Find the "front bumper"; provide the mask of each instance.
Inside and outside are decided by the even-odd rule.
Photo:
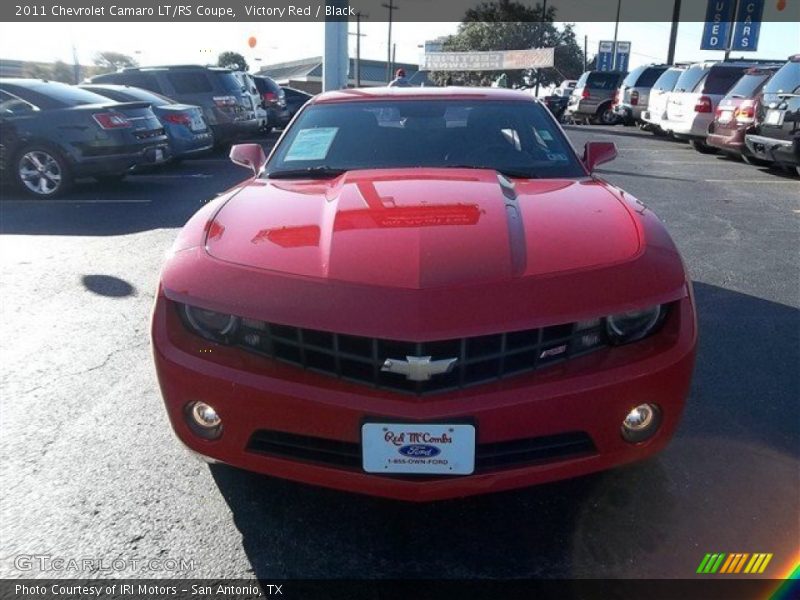
[[[175,433],[188,448],[214,460],[273,476],[343,490],[412,501],[426,501],[500,491],[586,474],[648,457],[663,448],[677,427],[689,388],[694,361],[696,334],[693,302],[690,295],[675,303],[663,330],[647,339],[627,346],[607,349],[535,372],[458,391],[420,397],[378,390],[306,371],[233,348],[211,343],[185,330],[172,303],[160,293],[153,314],[152,334],[155,363],[167,411]],[[267,430],[352,445],[358,444],[361,425],[366,419],[388,422],[472,422],[476,425],[478,445],[582,432],[592,439],[593,451],[554,460],[537,460],[504,468],[486,469],[467,476],[425,477],[371,475],[352,465],[340,467],[312,457],[290,458],[247,449],[256,431]],[[620,434],[621,421],[632,407],[645,401],[660,405],[664,418],[656,436],[640,444],[625,443]],[[210,442],[195,435],[184,420],[185,405],[197,399],[213,405],[223,421],[223,436]]]
[[[782,140],[756,135],[747,134],[745,138],[746,147],[753,156],[757,158],[773,162],[794,166],[800,166],[800,138],[795,138],[795,141]]]

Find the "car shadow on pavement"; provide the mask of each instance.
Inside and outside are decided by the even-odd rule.
[[[211,465],[211,473],[230,508],[255,576],[267,578],[326,578],[689,577],[695,572],[698,552],[718,551],[723,540],[742,551],[790,551],[800,533],[795,517],[800,507],[797,495],[799,437],[795,406],[800,393],[799,309],[698,282],[694,285],[699,314],[700,346],[693,387],[678,435],[663,453],[650,460],[590,476],[503,493],[423,504],[411,504],[317,488],[271,478],[221,465]],[[769,501],[769,520],[755,496]],[[728,519],[735,515],[736,528]]]

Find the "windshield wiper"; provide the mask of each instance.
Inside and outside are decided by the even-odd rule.
[[[540,178],[540,176],[526,171],[504,168],[498,168],[494,166],[485,165],[463,164],[458,165],[447,165],[446,168],[476,169],[487,170],[493,170],[507,177],[517,178],[536,179]]]
[[[316,166],[299,169],[291,169],[277,170],[267,174],[269,179],[294,178],[317,178],[321,179],[337,177],[345,172],[345,169],[339,169],[324,165],[320,166]]]

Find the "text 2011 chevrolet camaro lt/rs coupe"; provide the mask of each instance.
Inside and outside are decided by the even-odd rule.
[[[193,451],[222,463],[311,484],[407,500],[424,501],[514,488],[575,476],[645,458],[662,449],[676,430],[690,385],[697,335],[692,289],[678,251],[656,216],[633,196],[591,175],[594,166],[616,156],[613,143],[588,143],[580,160],[555,121],[541,104],[521,92],[492,89],[385,88],[324,93],[306,104],[266,160],[259,145],[234,146],[231,160],[254,170],[256,176],[205,205],[181,230],[163,270],[153,314],[152,335],[156,367],[169,418],[178,437]]]

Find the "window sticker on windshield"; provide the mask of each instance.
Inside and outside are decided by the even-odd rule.
[[[560,162],[566,162],[568,159],[565,153],[548,153],[547,156],[550,161]]]
[[[539,131],[538,132],[538,133],[542,140],[547,141],[552,141],[553,139],[552,135],[551,134],[548,130],[544,129]]]
[[[321,160],[325,158],[338,131],[338,127],[319,127],[321,128],[302,129],[296,136],[283,161],[308,161]]]

